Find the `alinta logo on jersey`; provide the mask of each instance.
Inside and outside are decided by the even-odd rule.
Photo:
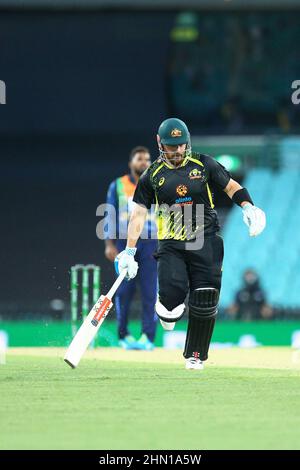
[[[0,80],[0,104],[6,104],[6,85],[4,81]]]

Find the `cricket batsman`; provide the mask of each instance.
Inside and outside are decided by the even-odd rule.
[[[135,260],[137,241],[141,233],[148,210],[152,204],[156,204],[158,220],[158,298],[155,306],[157,314],[164,329],[172,330],[185,311],[185,298],[189,292],[189,318],[184,353],[187,369],[203,369],[203,362],[208,358],[208,352],[217,314],[221,285],[223,254],[223,241],[218,233],[220,228],[211,190],[211,183],[220,188],[241,208],[244,221],[248,227],[250,236],[257,236],[264,230],[266,223],[265,213],[255,206],[248,191],[235,181],[224,167],[209,156],[192,151],[189,131],[182,119],[170,118],[162,122],[158,130],[157,141],[160,155],[142,175],[139,180],[133,198],[135,205],[129,222],[126,248],[116,257],[116,264],[119,271],[126,269],[128,279],[134,278],[138,270],[138,264]],[[200,223],[197,210],[202,207],[202,217]]]
[[[137,258],[139,265],[139,278],[122,283],[118,290],[115,299],[115,304],[118,324],[119,344],[125,349],[153,350],[154,346],[154,340],[156,329],[157,317],[155,313],[155,305],[157,294],[157,264],[153,256],[157,249],[156,228],[155,214],[147,211],[146,218],[147,222],[144,226],[137,244],[138,251]],[[110,214],[108,222],[109,231],[104,234],[105,240],[105,255],[109,261],[113,261],[119,252],[124,252],[126,245],[128,218],[133,206],[132,199],[140,176],[151,164],[149,149],[143,146],[139,146],[132,149],[129,158],[129,165],[130,173],[119,177],[110,184],[107,196],[107,203],[115,208],[118,225]],[[140,338],[136,340],[130,333],[128,327],[129,310],[136,290],[137,284],[136,280],[139,281],[141,294],[142,308],[142,325]],[[116,236],[111,233],[116,232]]]

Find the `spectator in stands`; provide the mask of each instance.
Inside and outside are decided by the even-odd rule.
[[[243,278],[244,286],[237,292],[234,304],[232,304],[228,310],[228,314],[234,319],[246,321],[257,320],[267,320],[273,318],[273,312],[271,308],[267,303],[265,294],[261,286],[257,273],[251,269],[247,269],[244,273]]]

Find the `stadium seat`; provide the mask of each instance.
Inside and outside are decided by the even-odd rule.
[[[228,307],[234,300],[237,290],[241,287],[243,272],[249,268],[255,269],[260,277],[262,285],[265,289],[268,302],[275,306],[288,307],[300,307],[300,272],[298,268],[298,260],[300,256],[300,237],[294,237],[297,232],[300,218],[300,195],[298,190],[300,182],[299,172],[286,169],[276,172],[266,169],[254,169],[249,172],[244,184],[253,196],[255,204],[264,209],[267,216],[267,226],[264,232],[258,237],[253,239],[249,238],[246,226],[243,224],[241,210],[237,207],[233,207],[227,219],[223,232],[225,247],[225,254],[223,270],[223,283],[221,299],[221,306]],[[284,187],[284,198],[280,197]]]

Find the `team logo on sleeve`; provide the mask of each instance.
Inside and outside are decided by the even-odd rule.
[[[204,179],[204,175],[202,175],[202,173],[199,169],[195,168],[194,169],[190,171],[189,175],[189,179],[193,180],[194,179]]]
[[[172,129],[172,130],[170,134],[173,137],[181,137],[182,135],[182,131],[176,128]]]
[[[181,197],[183,197],[187,194],[188,190],[186,186],[184,185],[181,185],[177,186],[176,190],[177,194]]]

